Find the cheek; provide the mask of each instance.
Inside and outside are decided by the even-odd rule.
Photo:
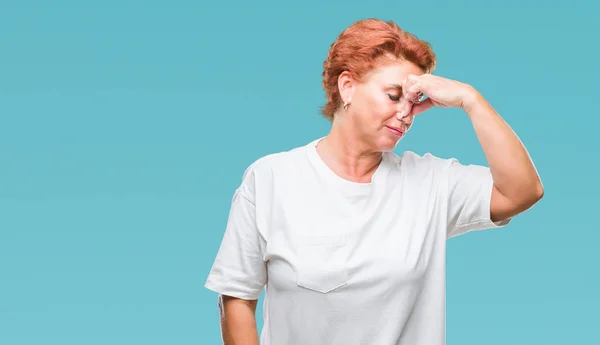
[[[392,101],[385,95],[385,99],[380,100],[375,104],[373,109],[376,109],[376,114],[373,114],[380,120],[387,120],[391,117],[395,117],[398,110],[398,105],[396,102]]]
[[[366,109],[370,115],[371,118],[375,119],[379,119],[386,118],[395,114],[396,110],[396,104],[390,100],[386,94],[375,97],[370,98],[366,105]]]
[[[357,120],[361,122],[361,126],[379,128],[383,122],[387,122],[390,118],[395,116],[398,109],[398,103],[391,100],[388,95],[380,90],[362,90],[360,97],[355,104],[355,109],[359,118]]]

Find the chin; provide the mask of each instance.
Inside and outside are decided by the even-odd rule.
[[[400,140],[400,138],[396,138],[384,137],[379,139],[378,144],[377,146],[379,151],[384,152],[388,152],[393,151],[396,147]]]

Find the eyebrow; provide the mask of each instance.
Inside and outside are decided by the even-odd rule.
[[[390,84],[388,85],[395,88],[399,91],[402,92],[402,88],[403,89],[401,85],[397,84]]]

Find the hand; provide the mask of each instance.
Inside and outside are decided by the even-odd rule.
[[[402,117],[408,115],[414,116],[423,112],[435,106],[447,108],[453,107],[466,109],[476,102],[477,96],[477,91],[470,85],[453,80],[429,74],[421,75],[410,75],[402,82],[404,101],[404,109],[401,113]],[[428,98],[419,103],[419,93]]]

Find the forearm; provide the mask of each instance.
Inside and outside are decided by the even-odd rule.
[[[256,301],[247,301],[226,296],[222,296],[219,301],[220,309],[220,318],[222,334],[224,345],[259,345],[259,342],[255,315]]]
[[[464,109],[471,121],[489,165],[496,189],[506,198],[515,203],[526,207],[531,205],[541,198],[543,194],[543,188],[535,167],[526,149],[518,137],[510,127],[484,98],[475,91],[469,103],[465,105]]]

